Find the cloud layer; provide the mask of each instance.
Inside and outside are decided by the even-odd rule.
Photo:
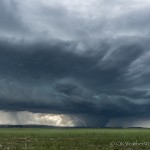
[[[109,1],[98,0],[90,1],[77,1],[71,2],[67,0],[55,1],[51,0],[37,1],[33,0],[29,1],[10,0],[0,1],[0,81],[0,109],[4,111],[23,111],[33,113],[77,115],[80,120],[85,121],[88,126],[125,126],[130,125],[131,120],[137,121],[142,120],[148,121],[150,101],[149,78],[150,73],[149,68],[150,45],[149,44],[149,9],[150,1],[141,2],[140,0],[128,1],[121,0]],[[119,124],[119,120],[122,120],[122,124]],[[76,120],[74,117],[69,120]],[[81,125],[80,123],[73,123]]]

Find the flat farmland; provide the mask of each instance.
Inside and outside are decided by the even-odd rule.
[[[150,150],[150,129],[104,129],[84,128],[56,128],[52,129],[38,128],[0,128],[0,150],[132,150],[133,149],[138,150]]]

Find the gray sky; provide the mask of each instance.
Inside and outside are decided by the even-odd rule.
[[[73,119],[70,124],[81,125],[83,120],[89,126],[148,126],[150,114],[149,110],[150,104],[150,71],[149,67],[150,61],[150,40],[149,36],[150,32],[149,28],[150,24],[150,1],[131,0],[76,0],[72,1],[68,0],[28,0],[24,1],[18,0],[1,0],[0,3],[0,108],[1,112],[6,118],[11,119],[9,113],[14,112],[11,118],[16,120],[16,113],[21,111],[26,119],[23,119],[22,123],[29,122],[30,118],[36,114],[45,115],[49,114],[59,116],[66,115],[66,120]]]

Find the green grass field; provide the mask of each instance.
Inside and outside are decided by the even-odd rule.
[[[60,129],[36,129],[25,128],[27,129],[21,128],[6,128],[1,128],[0,131],[0,150],[133,150],[142,150],[142,149],[146,150],[150,150],[150,130],[148,129]]]

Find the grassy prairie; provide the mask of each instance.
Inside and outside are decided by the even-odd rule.
[[[63,128],[57,129],[45,129],[33,128],[35,129],[29,128],[1,128],[0,131],[0,150],[143,150],[150,150],[150,129],[61,129]]]

